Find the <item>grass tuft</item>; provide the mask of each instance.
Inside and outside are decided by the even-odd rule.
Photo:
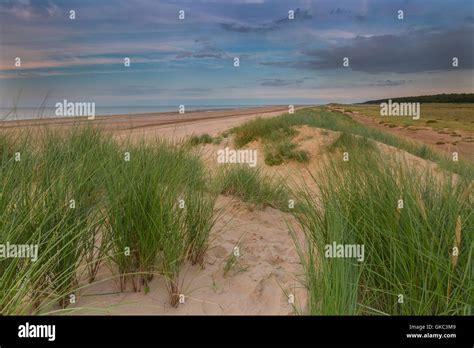
[[[190,138],[189,142],[192,146],[196,146],[202,144],[209,144],[214,142],[215,140],[213,137],[206,133],[205,134],[199,135],[195,135]]]
[[[267,144],[265,148],[265,163],[270,166],[275,165],[279,165],[283,163],[288,160],[293,160],[301,163],[309,161],[309,155],[307,151],[302,150],[298,150],[298,145],[295,144],[288,141],[279,141],[281,142]]]
[[[221,189],[221,193],[228,195],[233,195],[252,205],[261,209],[267,206],[283,210],[286,210],[288,203],[288,196],[287,191],[282,181],[274,178],[265,178],[260,169],[251,168],[244,166],[234,166],[223,169],[219,176]]]

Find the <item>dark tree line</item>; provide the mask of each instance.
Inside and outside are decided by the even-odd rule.
[[[388,99],[372,100],[361,103],[362,104],[378,104],[386,102],[390,99],[394,102],[408,102],[431,103],[474,103],[474,93],[466,93],[458,94],[452,93],[454,94],[442,94],[410,97],[388,98]]]

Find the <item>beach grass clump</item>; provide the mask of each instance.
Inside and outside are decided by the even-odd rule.
[[[210,144],[214,142],[214,138],[210,135],[206,133],[200,135],[196,135],[192,136],[189,140],[189,144],[190,142],[191,146],[195,146],[203,144]]]
[[[309,152],[297,149],[298,145],[290,141],[298,132],[293,126],[290,120],[286,117],[277,117],[267,119],[259,118],[247,122],[240,126],[233,128],[232,131],[235,135],[234,141],[237,147],[242,147],[252,141],[260,140],[264,143],[265,159],[265,163],[270,166],[283,164],[284,162],[293,160],[299,162],[307,162],[309,159]]]
[[[180,264],[184,261],[187,247],[185,208],[186,204],[186,193],[204,188],[204,175],[203,168],[198,158],[188,154],[184,148],[178,148],[162,142],[153,145],[145,144],[129,145],[123,148],[125,152],[116,154],[116,160],[108,167],[106,180],[107,186],[108,206],[107,219],[116,262],[122,277],[122,288],[127,279],[131,279],[134,290],[139,291],[143,286],[147,287],[154,273],[164,274],[172,282],[177,278]]]
[[[17,245],[26,246],[30,251],[36,247],[37,253],[33,259],[14,257],[2,259],[0,263],[7,266],[0,275],[0,281],[3,290],[0,296],[0,306],[6,313],[17,313],[23,311],[38,312],[55,302],[64,308],[68,305],[68,299],[76,287],[81,276],[80,266],[84,261],[87,251],[83,241],[97,225],[97,195],[91,193],[89,180],[96,169],[101,166],[89,154],[97,155],[99,145],[88,150],[83,145],[92,139],[92,133],[85,129],[58,134],[48,133],[39,141],[29,141],[29,134],[21,134],[13,146],[12,157],[2,156],[1,178],[3,186],[0,200],[2,207],[0,235],[2,245]],[[14,291],[18,283],[23,285]],[[15,301],[7,301],[10,296]]]
[[[296,134],[296,130],[292,126],[288,118],[284,117],[275,117],[266,119],[262,118],[258,118],[254,120],[248,121],[241,125],[232,129],[232,132],[235,136],[234,141],[237,147],[241,147],[253,141],[261,139],[265,141],[266,140],[270,142],[279,140],[293,136]]]
[[[223,141],[224,137],[222,135],[220,136],[214,137],[212,141],[212,142],[214,145],[218,145]]]
[[[187,253],[187,258],[193,265],[198,264],[202,266],[204,265],[204,258],[209,246],[209,238],[210,232],[216,222],[216,216],[214,209],[218,193],[201,190],[189,190],[185,196],[185,220]]]
[[[209,234],[214,222],[215,195],[211,194],[206,181],[206,174],[199,158],[195,155],[189,153],[185,148],[163,142],[152,144],[129,144],[121,148],[121,152],[116,154],[116,159],[107,170],[106,182],[107,186],[108,208],[107,215],[109,240],[113,247],[114,260],[118,267],[121,278],[121,288],[124,289],[129,279],[135,291],[139,291],[143,288],[147,289],[149,281],[157,274],[165,277],[171,304],[177,307],[180,293],[179,278],[181,265],[187,260],[202,264],[208,247]]]
[[[240,250],[240,246],[237,244],[233,249],[230,254],[226,257],[224,261],[223,274],[224,278],[228,276],[230,273],[235,274],[246,271],[248,267],[241,264],[240,259],[237,255],[235,251],[236,249]]]
[[[103,205],[105,188],[103,184],[104,171],[104,163],[107,162],[113,152],[114,144],[97,129],[90,127],[78,127],[61,134],[48,131],[41,139],[41,145],[37,154],[40,168],[41,178],[37,181],[40,187],[56,190],[63,184],[63,192],[59,192],[55,195],[59,201],[67,203],[68,210],[74,214],[74,219],[71,223],[71,228],[81,226],[85,231],[77,242],[80,246],[82,252],[78,256],[79,261],[85,265],[90,283],[94,280],[105,254],[106,245],[100,235],[100,230],[104,217],[101,209]]]
[[[298,145],[291,142],[287,140],[283,140],[275,143],[270,143],[266,145],[265,150],[265,163],[270,166],[283,164],[285,161],[292,160],[296,161],[301,163],[309,161],[309,155],[307,151],[298,149]]]
[[[468,315],[471,309],[473,287],[470,277],[472,266],[472,235],[468,232],[473,229],[472,208],[472,185],[449,174],[434,174],[408,167],[406,163],[396,162],[361,146],[351,149],[355,156],[348,163],[334,157],[321,171],[317,183],[322,197],[317,198],[307,193],[300,194],[299,209],[294,213],[306,235],[305,243],[297,244],[306,275],[305,283],[308,288],[310,314],[327,315]],[[356,257],[343,252],[337,257],[328,252],[333,244],[358,248],[364,251]]]
[[[35,286],[35,292],[38,296],[37,301],[48,291],[54,291],[58,296],[71,293],[72,289],[77,285],[76,270],[81,259],[82,250],[80,243],[82,234],[87,231],[87,217],[82,209],[75,210],[68,202],[68,198],[72,196],[72,189],[65,173],[55,176],[54,184],[48,182],[48,180],[38,185],[39,189],[35,193],[35,198],[30,201],[30,210],[34,218],[31,222],[30,227],[33,241],[47,258],[49,265],[48,272]],[[65,307],[67,303],[65,297],[59,297],[59,303],[61,307]]]
[[[27,244],[31,237],[31,230],[29,226],[32,219],[31,214],[28,210],[25,195],[31,188],[30,178],[32,174],[32,165],[26,150],[26,146],[20,146],[19,142],[2,134],[2,151],[0,173],[0,184],[2,188],[0,192],[0,243],[5,252],[7,244]],[[28,306],[25,300],[29,295],[30,287],[25,285],[30,284],[29,280],[36,277],[23,278],[31,268],[32,259],[1,257],[0,262],[0,311],[1,315],[15,314]],[[16,152],[22,154],[18,162],[15,157]],[[24,139],[21,145],[25,145],[26,139]]]
[[[0,137],[0,158],[9,157],[10,157],[14,154],[11,151],[13,150],[12,145],[11,147],[13,141],[12,140],[9,136],[5,134],[1,134]]]
[[[286,211],[288,203],[288,197],[287,190],[283,181],[276,178],[266,177],[259,168],[250,168],[246,166],[228,166],[221,171],[219,176],[221,191],[222,194],[235,196],[257,208],[261,209],[267,206]]]
[[[89,281],[93,280],[105,253],[105,249],[98,234],[103,218],[100,209],[103,194],[101,166],[111,147],[110,143],[98,130],[90,127],[72,129],[62,133],[53,133],[46,129],[34,154],[38,176],[33,178],[35,190],[32,211],[37,211],[40,217],[36,220],[39,226],[33,226],[39,233],[38,245],[49,260],[51,274],[47,277],[58,296],[70,294],[82,277],[82,272],[87,272]],[[61,308],[68,304],[63,296],[60,300]]]
[[[37,247],[36,257],[8,257],[0,259],[0,313],[5,314],[33,314],[49,312],[56,307],[65,308],[79,293],[84,284],[93,282],[101,266],[106,265],[118,271],[123,289],[129,279],[135,291],[146,287],[155,274],[165,277],[172,305],[177,305],[180,291],[178,284],[180,266],[187,260],[202,264],[209,241],[209,233],[214,221],[215,190],[211,190],[202,162],[197,155],[189,154],[186,147],[162,142],[144,143],[116,142],[95,127],[75,127],[68,130],[54,131],[44,128],[34,139],[27,133],[15,138],[1,136],[2,145],[0,181],[0,242],[3,246],[11,244]]]
[[[376,146],[370,139],[346,133],[347,132],[343,132],[327,147],[328,151],[333,152],[337,150],[347,151],[351,150],[352,153],[354,148],[356,148],[359,150],[376,150]]]

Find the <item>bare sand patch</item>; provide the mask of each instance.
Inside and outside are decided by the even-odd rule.
[[[170,306],[164,278],[156,276],[149,285],[150,293],[119,292],[118,278],[113,279],[111,273],[104,267],[94,283],[86,287],[73,308],[78,310],[77,314],[145,315],[150,314],[229,314],[237,315],[244,314],[290,315],[294,313],[293,307],[288,301],[287,294],[294,294],[295,305],[304,308],[306,301],[306,294],[297,278],[301,275],[301,267],[298,256],[292,242],[286,222],[292,220],[291,216],[269,207],[262,210],[249,211],[244,204],[233,198],[220,196],[216,207],[225,211],[211,232],[212,244],[206,256],[204,268],[187,264],[182,270],[180,275],[186,302],[175,308]],[[238,246],[240,255],[235,266],[225,275],[224,270],[229,256],[233,254],[234,246]]]

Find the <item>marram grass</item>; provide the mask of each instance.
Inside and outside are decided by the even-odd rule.
[[[306,243],[296,243],[306,274],[305,283],[308,289],[310,314],[337,315],[467,315],[471,312],[473,287],[472,280],[472,254],[473,250],[472,231],[474,227],[472,216],[472,187],[465,181],[448,174],[434,174],[420,169],[408,168],[406,163],[399,163],[360,145],[352,148],[350,161],[344,163],[339,156],[334,156],[319,174],[314,177],[322,196],[319,201],[308,193],[301,194],[299,208],[295,214],[306,236]],[[341,244],[356,244],[365,246],[365,256],[362,263],[353,258],[326,258],[325,246],[334,242]]]
[[[195,155],[188,154],[185,148],[159,141],[150,144],[113,141],[100,130],[90,127],[76,128],[62,132],[45,131],[33,141],[28,133],[17,137],[1,136],[0,209],[0,244],[38,245],[37,260],[10,257],[0,259],[0,313],[4,315],[19,314],[37,314],[51,312],[57,306],[66,308],[73,296],[80,296],[79,290],[86,283],[93,282],[100,267],[108,265],[117,270],[123,287],[130,283],[136,291],[147,288],[150,279],[157,275],[166,278],[170,294],[170,303],[175,306],[180,292],[178,278],[181,265],[188,260],[201,264],[208,245],[208,236],[214,222],[215,194],[209,193],[208,180],[201,162]]]

